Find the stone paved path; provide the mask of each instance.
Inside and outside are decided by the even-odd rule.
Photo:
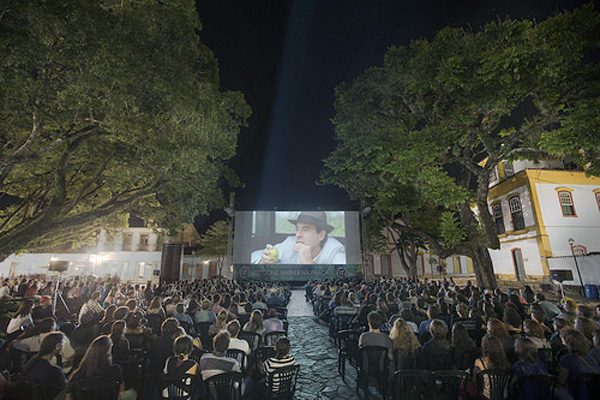
[[[303,400],[324,399],[357,399],[354,368],[347,365],[345,383],[337,371],[337,349],[334,343],[328,336],[328,328],[324,322],[317,322],[313,314],[311,304],[305,301],[304,290],[294,290],[288,308],[288,315],[289,327],[288,332],[292,348],[292,353],[295,357],[297,364],[301,365],[300,374],[298,380],[298,385],[295,398]],[[381,397],[371,392],[369,399],[380,399]]]

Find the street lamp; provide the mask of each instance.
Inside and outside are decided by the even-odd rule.
[[[584,286],[581,275],[579,266],[574,251],[573,246],[575,242],[576,241],[572,238],[569,238],[568,241],[575,264],[579,278],[581,286],[581,291],[580,291],[583,295]]]

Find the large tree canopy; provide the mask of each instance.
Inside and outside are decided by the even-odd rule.
[[[325,160],[324,180],[342,187],[358,198],[371,198],[387,207],[410,186],[416,193],[414,198],[440,215],[438,235],[428,239],[430,245],[441,244],[444,248],[473,258],[479,284],[486,287],[496,286],[488,248],[498,249],[500,245],[487,203],[490,171],[502,160],[523,157],[572,156],[577,163],[592,173],[598,172],[600,70],[596,53],[600,38],[600,17],[592,5],[571,12],[559,14],[540,23],[507,19],[489,23],[478,31],[455,28],[442,29],[432,40],[416,40],[407,48],[390,48],[381,67],[373,67],[353,82],[340,85],[336,90],[336,114],[333,120],[339,142],[337,149]],[[396,202],[395,212],[410,210],[403,202]],[[425,231],[413,229],[423,238]],[[416,228],[414,224],[401,229]]]
[[[233,176],[223,163],[235,154],[238,133],[251,112],[240,92],[220,92],[217,61],[210,50],[199,41],[200,24],[193,0],[75,1],[45,0],[8,0],[0,6],[0,191],[2,198],[0,218],[0,255],[6,256],[15,251],[40,249],[56,243],[81,239],[100,227],[114,225],[130,211],[165,228],[175,228],[211,207],[221,204],[222,196],[218,188],[220,179]]]

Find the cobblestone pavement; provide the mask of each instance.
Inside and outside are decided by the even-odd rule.
[[[289,327],[288,332],[292,348],[292,353],[295,357],[297,363],[301,366],[295,398],[303,400],[322,399],[357,399],[354,367],[347,365],[345,383],[337,371],[337,349],[333,341],[328,336],[328,328],[324,322],[317,322],[312,310],[312,305],[305,300],[304,291],[294,289],[288,308],[288,315]],[[368,398],[381,399],[372,390]]]

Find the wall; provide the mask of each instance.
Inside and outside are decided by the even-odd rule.
[[[597,254],[593,255],[576,257],[582,277],[584,285],[589,284],[600,285],[600,255]],[[563,284],[568,285],[580,286],[579,276],[578,278],[574,257],[568,257],[548,258],[548,262],[551,270],[558,269],[571,270],[573,275],[574,280],[562,282]]]

